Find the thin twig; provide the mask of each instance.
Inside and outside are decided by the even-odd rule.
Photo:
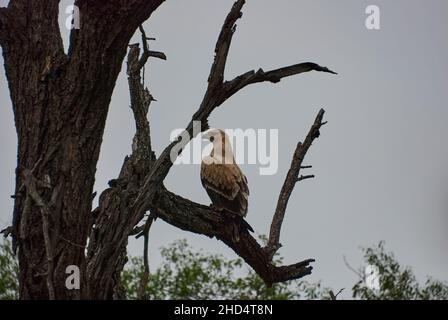
[[[3,234],[4,238],[6,238],[13,233],[13,227],[11,226],[9,226],[4,229],[0,231],[0,234]]]
[[[343,292],[343,290],[346,288],[344,288],[340,289],[335,295],[334,293],[331,289],[329,292],[329,293],[331,300],[337,300],[338,295]]]
[[[336,73],[329,69],[310,62],[302,63],[265,72],[261,68],[257,72],[251,71],[224,83],[224,73],[231,40],[235,30],[235,23],[242,15],[241,11],[244,1],[238,0],[234,4],[223,25],[215,49],[215,58],[208,79],[208,86],[202,102],[185,130],[191,138],[201,130],[208,130],[208,118],[213,111],[238,91],[250,84],[266,81],[275,83],[284,77],[311,71],[316,71],[330,73]],[[166,147],[152,167],[137,195],[132,205],[131,210],[135,219],[131,221],[136,225],[141,219],[145,211],[152,208],[157,210],[161,208],[153,204],[156,194],[160,197],[160,190],[164,188],[162,183],[172,166],[171,156],[174,149],[177,155],[182,152],[184,144],[179,145],[179,141],[174,141]],[[274,215],[269,245],[270,249],[266,251],[271,261],[273,255],[280,245],[279,240],[280,229],[284,214],[283,209],[277,209],[278,213]],[[274,277],[277,282],[286,279],[291,279],[295,276],[302,276],[311,272],[311,267],[295,266],[288,267],[282,275],[283,269],[276,269],[276,276],[264,276],[265,283],[272,283],[270,277]],[[318,125],[311,130],[312,134],[305,140],[304,145],[299,151],[299,166],[294,175],[290,176],[291,185],[295,185],[304,155],[314,139],[318,137],[320,128],[323,124],[321,120],[324,111],[320,110],[318,117]],[[188,225],[179,224],[179,216],[174,217],[164,214],[164,219],[170,223],[180,225],[187,230],[196,230],[190,219]],[[243,254],[242,249],[235,245],[233,249],[239,254]],[[249,254],[246,259],[254,267],[255,263]],[[201,124],[200,130],[195,130],[194,120]],[[283,192],[283,195],[290,194],[290,192]],[[263,268],[259,272],[266,272]],[[312,260],[307,260],[307,265]],[[286,201],[283,208],[286,209]]]
[[[53,234],[55,234],[57,238],[58,238],[67,243],[73,246],[83,249],[85,249],[85,245],[81,245],[69,240],[57,233],[55,229],[50,227],[49,228],[52,232],[53,230]]]
[[[136,237],[141,235],[139,234],[144,230],[145,226],[146,225],[140,225],[142,226],[138,226],[134,227],[134,228],[129,235],[133,236],[134,234]]]
[[[277,266],[272,262],[271,250],[264,250],[250,234],[246,233],[241,235],[241,242],[234,242],[233,232],[227,230],[221,214],[169,192],[163,187],[163,182],[173,165],[172,156],[180,154],[187,143],[186,139],[179,139],[167,145],[158,158],[148,165],[149,171],[145,172],[143,182],[140,183],[141,176],[137,177],[139,187],[135,192],[135,196],[127,212],[126,225],[118,224],[122,231],[120,241],[124,243],[127,236],[141,230],[138,225],[148,210],[155,213],[166,222],[181,229],[212,237],[218,238],[229,246],[253,268],[268,285],[302,277],[311,273],[313,259],[308,259],[295,264],[284,266]],[[314,63],[302,63],[265,72],[261,69],[248,72],[229,81],[224,81],[224,74],[231,41],[236,27],[236,22],[242,15],[241,9],[245,2],[244,0],[237,0],[227,16],[216,44],[214,61],[209,74],[207,88],[201,103],[188,124],[185,128],[185,133],[189,135],[190,139],[201,132],[208,129],[208,118],[213,111],[233,95],[249,84],[266,81],[275,83],[286,77],[305,72],[316,71],[331,73],[335,72]],[[137,61],[139,55],[138,46],[132,46],[128,58],[128,65],[131,65],[130,61]],[[134,73],[130,78],[132,84],[141,78],[135,67],[127,74]],[[303,154],[297,171],[291,177],[291,184],[295,184],[299,176],[300,165],[303,159]],[[136,97],[139,91],[134,91],[131,85],[131,104],[138,100]],[[300,152],[309,149],[307,137]],[[315,127],[311,140],[317,138],[319,129]],[[144,51],[147,37],[142,32]],[[196,121],[200,122],[200,130],[193,130],[199,127]],[[135,144],[139,148],[143,146]],[[320,122],[319,127],[324,124]]]
[[[144,272],[140,282],[139,289],[139,294],[138,292],[139,299],[146,300],[150,300],[146,293],[146,288],[149,278],[150,271],[149,268],[148,249],[149,251],[149,232],[152,225],[156,217],[154,214],[150,213],[146,222],[143,230],[140,234],[135,237],[138,238],[143,235],[144,237],[143,259],[144,265]]]
[[[4,7],[0,7],[0,40],[3,40],[8,37],[8,34],[11,34],[10,30],[12,26],[11,25],[10,13],[8,8]]]
[[[302,175],[298,177],[296,181],[297,182],[299,182],[303,180],[315,178],[315,176],[313,175]]]
[[[365,277],[362,273],[357,270],[349,264],[345,256],[346,255],[343,255],[343,259],[344,263],[348,269],[352,271],[354,273],[360,278],[358,279],[364,279]]]

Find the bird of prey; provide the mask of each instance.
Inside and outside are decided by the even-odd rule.
[[[217,129],[212,129],[203,134],[203,139],[210,141],[213,145],[210,155],[203,158],[201,165],[201,181],[212,202],[212,206],[219,211],[225,214],[241,227],[249,230],[253,232],[252,227],[243,219],[246,215],[248,210],[248,201],[249,191],[247,183],[247,179],[235,161],[230,141],[228,137],[223,130]]]

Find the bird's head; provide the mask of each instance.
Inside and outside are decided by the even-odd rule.
[[[202,139],[212,143],[213,144],[213,148],[211,153],[212,157],[218,158],[220,159],[225,157],[233,160],[233,153],[231,145],[230,140],[226,134],[223,129],[210,129],[203,133]]]
[[[214,144],[215,146],[217,143],[221,143],[224,144],[228,139],[225,133],[222,129],[210,129],[203,133],[202,138],[202,139],[210,142]]]

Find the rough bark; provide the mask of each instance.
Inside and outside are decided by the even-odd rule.
[[[149,172],[155,157],[151,147],[150,128],[146,117],[148,113],[150,104],[153,99],[148,90],[144,88],[141,82],[140,72],[149,55],[144,55],[139,59],[140,51],[138,45],[130,45],[127,70],[129,87],[131,95],[131,108],[133,112],[136,126],[136,133],[133,140],[132,154],[125,158],[119,177],[109,182],[110,187],[101,194],[99,200],[99,205],[93,212],[94,225],[91,231],[87,257],[88,261],[87,269],[88,281],[96,285],[90,291],[95,298],[104,299],[112,297],[118,283],[113,283],[111,279],[119,279],[119,275],[124,265],[120,265],[120,256],[124,254],[128,238],[134,227],[141,220],[135,221],[127,208],[135,199],[136,194],[142,185],[144,178]],[[145,53],[148,51],[145,44]]]
[[[275,266],[272,257],[279,245],[279,235],[287,201],[294,187],[288,182],[279,199],[279,207],[273,218],[271,237],[268,247],[263,248],[247,231],[241,230],[240,241],[234,241],[232,221],[209,207],[189,201],[166,190],[163,182],[172,166],[171,153],[180,141],[171,142],[157,158],[151,149],[150,128],[147,117],[152,97],[142,83],[140,73],[149,57],[166,58],[163,53],[149,50],[147,38],[142,29],[143,55],[138,45],[131,45],[129,50],[127,74],[136,129],[131,156],[126,157],[118,177],[109,182],[109,187],[99,196],[99,206],[92,212],[93,185],[106,117],[113,89],[126,53],[129,40],[136,30],[164,0],[119,0],[105,2],[81,0],[75,2],[81,13],[81,28],[71,32],[69,53],[64,53],[57,21],[59,0],[37,1],[16,0],[0,10],[0,42],[3,52],[18,136],[18,157],[12,235],[18,251],[20,270],[20,298],[25,299],[103,299],[122,298],[123,294],[119,285],[121,272],[126,262],[126,248],[128,237],[146,229],[140,223],[147,212],[151,211],[150,219],[157,217],[181,229],[217,238],[225,243],[247,262],[268,285],[301,277],[311,272],[310,259],[288,266]],[[201,122],[201,131],[208,129],[208,116],[229,98],[248,85],[259,82],[279,82],[282,78],[310,71],[335,73],[327,68],[308,62],[268,71],[249,71],[229,81],[224,80],[226,61],[235,27],[245,1],[237,0],[233,6],[224,23],[215,48],[215,57],[208,80],[208,86],[202,101],[185,130],[193,138],[195,121]],[[65,286],[67,265],[79,266],[82,278],[80,290],[67,290]],[[309,133],[314,135],[310,143],[305,139],[306,150],[297,151],[300,161],[293,161],[287,181],[291,180],[311,144],[322,123],[321,115]]]
[[[9,85],[18,137],[18,156],[13,224],[14,245],[18,247],[20,270],[20,298],[25,299],[44,299],[51,298],[47,284],[48,259],[54,264],[54,297],[58,299],[86,298],[91,296],[85,275],[86,261],[84,251],[89,233],[93,184],[105,122],[111,97],[126,51],[129,40],[137,28],[161,4],[162,0],[97,1],[75,1],[81,12],[81,30],[72,30],[68,55],[64,53],[58,23],[58,0],[38,1],[15,0],[0,11],[0,43],[3,49],[6,74]],[[25,185],[25,172],[36,181],[36,192],[50,212],[48,224],[52,257],[47,256],[42,225],[41,205],[30,194],[30,187]],[[66,268],[69,264],[80,266],[82,278],[81,291],[65,289]]]

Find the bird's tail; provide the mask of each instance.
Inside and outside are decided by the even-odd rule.
[[[233,226],[233,231],[234,235],[233,236],[236,242],[239,242],[240,238],[240,233],[245,232],[254,232],[254,231],[250,224],[242,217],[232,212],[228,212],[231,214],[227,215],[227,216],[231,218],[231,221],[234,227]]]
[[[240,217],[238,218],[240,218],[238,222],[240,224],[240,228],[247,230],[251,232],[254,232],[253,228],[251,226],[244,218]]]

